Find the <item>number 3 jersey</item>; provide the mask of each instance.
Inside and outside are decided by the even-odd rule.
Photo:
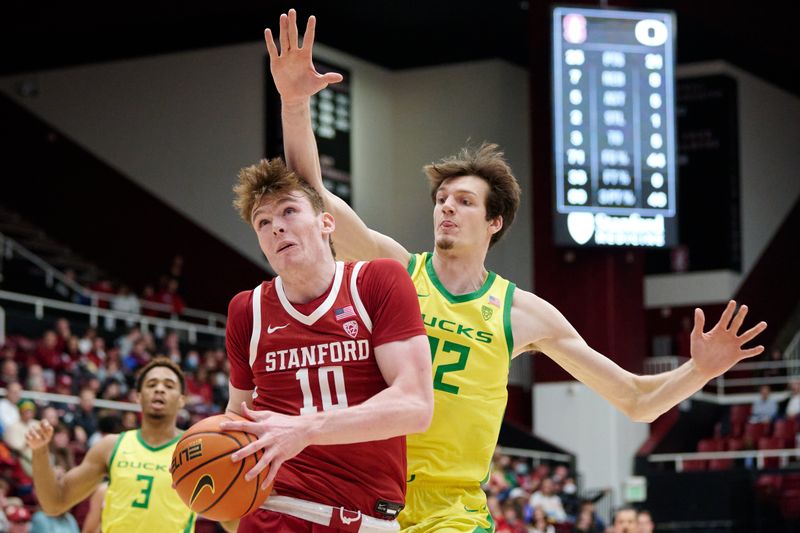
[[[508,373],[513,343],[510,320],[510,313],[515,285],[490,271],[481,289],[469,294],[453,295],[440,282],[433,267],[431,253],[412,255],[407,269],[415,286],[431,348],[434,392],[434,412],[430,427],[426,432],[408,436],[409,482],[478,485],[487,476],[506,407]]]
[[[337,263],[331,286],[323,295],[305,304],[293,304],[287,299],[280,277],[236,296],[230,303],[226,340],[232,385],[239,390],[254,390],[254,409],[300,416],[359,405],[388,387],[375,360],[375,348],[383,344],[425,334],[414,288],[401,264],[392,260],[376,260],[368,263]],[[405,495],[406,450],[405,436],[385,440],[341,445],[309,446],[281,467],[274,487],[278,494],[350,509],[381,518],[391,518],[380,511],[379,500],[402,504]]]
[[[151,446],[144,441],[139,429],[124,432],[119,435],[108,464],[109,485],[105,495],[101,518],[101,528],[103,532],[147,532],[190,533],[194,531],[195,515],[183,502],[171,486],[172,480],[169,468],[174,450],[180,436],[158,447]]]

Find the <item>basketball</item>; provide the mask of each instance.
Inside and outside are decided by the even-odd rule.
[[[230,455],[257,439],[254,435],[240,431],[225,431],[219,428],[220,422],[246,420],[238,415],[227,413],[206,418],[195,424],[184,433],[174,450],[170,470],[176,491],[185,504],[198,514],[213,520],[225,521],[238,519],[259,507],[271,492],[271,485],[264,490],[259,489],[261,484],[268,474],[268,466],[254,480],[246,481],[245,474],[254,467],[263,454],[261,450],[236,463],[231,462]]]

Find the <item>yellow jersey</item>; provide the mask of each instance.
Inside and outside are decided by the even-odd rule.
[[[487,478],[507,402],[507,382],[513,343],[510,320],[510,314],[515,285],[492,272],[487,277],[482,287],[471,294],[453,295],[440,283],[433,266],[431,253],[412,255],[408,269],[416,289],[430,345],[433,365],[434,411],[431,425],[426,432],[407,436],[409,483],[438,483],[458,485],[478,485]]]
[[[180,436],[159,447],[152,447],[142,440],[141,430],[131,430],[120,434],[109,461],[109,485],[105,496],[101,519],[101,529],[103,533],[126,532],[147,532],[190,533],[194,531],[195,515],[183,502],[171,486],[172,480],[169,470],[173,452]]]

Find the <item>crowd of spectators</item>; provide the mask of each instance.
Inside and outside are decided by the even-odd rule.
[[[493,459],[492,472],[484,488],[487,494],[489,510],[495,523],[497,533],[649,533],[653,531],[653,523],[648,511],[629,508],[620,509],[610,524],[606,523],[596,510],[596,503],[609,494],[605,490],[580,495],[575,477],[568,466],[562,464],[550,465],[542,464],[533,468],[530,459],[511,456],[496,452]],[[633,527],[628,522],[628,510],[633,511]]]
[[[80,463],[89,447],[104,434],[139,428],[139,416],[137,411],[96,405],[99,399],[135,403],[134,379],[137,370],[155,356],[164,355],[180,365],[186,376],[186,406],[179,418],[179,426],[185,428],[201,419],[224,410],[228,393],[228,362],[224,350],[187,347],[176,332],[168,332],[159,340],[135,327],[128,328],[122,335],[107,340],[91,327],[75,335],[69,321],[61,317],[37,340],[10,336],[0,350],[0,387],[6,388],[6,396],[0,399],[0,531],[15,531],[15,524],[28,524],[37,532],[37,525],[53,517],[37,517],[36,500],[32,485],[30,455],[24,437],[28,427],[38,420],[47,419],[56,430],[50,445],[51,458],[58,471],[64,472]],[[65,524],[81,524],[89,505],[84,502],[61,520]],[[65,398],[52,401],[22,398],[22,391],[61,394]],[[38,531],[54,531],[49,521],[47,527]]]
[[[98,308],[152,317],[181,316],[186,308],[185,297],[182,290],[183,268],[183,258],[179,255],[175,255],[167,272],[160,276],[157,283],[149,283],[144,286],[139,294],[135,293],[128,284],[116,284],[107,278],[101,278],[89,285],[88,289],[98,296]],[[91,305],[91,298],[85,293],[77,292],[68,284],[58,281],[54,286],[53,291],[62,299],[84,305]],[[67,279],[78,285],[75,272],[68,268],[63,274]]]

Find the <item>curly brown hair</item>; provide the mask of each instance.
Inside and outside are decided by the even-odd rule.
[[[463,147],[459,153],[423,167],[431,185],[431,197],[435,205],[437,191],[445,180],[465,176],[474,176],[485,180],[489,186],[489,192],[486,201],[486,220],[491,220],[499,216],[503,218],[503,224],[500,230],[491,237],[489,248],[498,242],[512,225],[520,203],[521,190],[519,184],[498,145],[484,142],[477,148]]]
[[[170,359],[162,356],[159,356],[154,358],[139,370],[136,375],[135,388],[137,392],[141,392],[145,378],[148,372],[154,368],[159,367],[165,367],[173,371],[179,378],[181,394],[185,393],[185,379],[182,371],[179,366]]]

